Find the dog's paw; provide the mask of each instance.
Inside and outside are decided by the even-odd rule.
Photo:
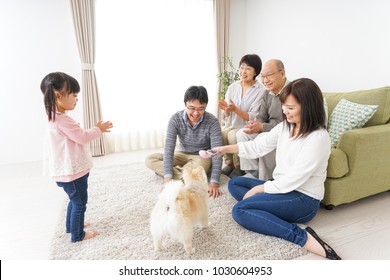
[[[162,192],[164,190],[165,186],[165,182],[163,182],[160,186],[160,192]]]
[[[209,222],[204,222],[201,224],[200,225],[201,228],[206,228],[210,227],[211,223]]]
[[[154,250],[157,251],[161,251],[161,242],[159,241],[154,241],[153,246],[154,244]]]
[[[195,248],[191,247],[189,248],[185,248],[186,252],[189,254],[194,254],[195,252]]]

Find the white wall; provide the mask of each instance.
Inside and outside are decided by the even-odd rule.
[[[0,118],[1,122],[0,137],[0,164],[40,160],[42,156],[42,148],[43,136],[46,126],[46,116],[43,101],[43,96],[40,90],[40,82],[46,74],[55,71],[65,72],[73,76],[81,83],[81,74],[79,57],[68,0],[0,0],[0,95],[1,99]],[[82,123],[81,101],[72,116]]]
[[[257,50],[251,51],[247,50],[246,45],[246,37],[249,32],[247,32],[247,19],[246,12],[247,0],[230,0],[230,25],[229,40],[230,42],[229,47],[229,51],[230,55],[233,59],[234,64],[238,70],[238,64],[242,56],[249,53],[258,53]]]
[[[258,53],[264,61],[271,58],[279,58],[284,61],[289,80],[305,76],[314,79],[324,91],[337,91],[363,89],[390,85],[390,37],[388,33],[390,25],[390,1],[384,0],[293,0],[231,0],[231,44],[230,51],[236,64],[245,53]],[[42,78],[48,73],[54,71],[63,71],[73,76],[81,82],[81,74],[79,57],[68,0],[0,0],[0,93],[1,101],[0,118],[1,122],[0,145],[0,164],[41,160],[43,136],[46,125],[46,117],[39,87]],[[82,124],[81,96],[79,104],[72,116]]]
[[[390,38],[389,34],[390,22],[390,1],[384,0],[293,0],[231,0],[231,53],[238,62],[242,55],[249,53],[258,53],[264,62],[271,58],[280,58],[285,64],[287,76],[290,80],[302,77],[309,77],[316,81],[323,91],[347,91],[359,89],[366,89],[390,85]]]

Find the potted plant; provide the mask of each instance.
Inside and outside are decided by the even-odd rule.
[[[225,67],[222,69],[226,69],[225,70],[218,74],[217,77],[220,83],[220,87],[221,89],[219,93],[218,94],[220,100],[225,99],[225,95],[229,85],[236,81],[240,79],[238,70],[235,68],[232,62],[232,58],[228,56],[226,56],[222,58],[222,60],[221,64],[225,64]]]

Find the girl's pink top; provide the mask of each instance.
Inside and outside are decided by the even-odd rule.
[[[79,124],[66,114],[57,112],[55,121],[49,121],[49,127],[47,132],[45,144],[44,169],[48,175],[58,182],[70,182],[83,176],[89,172],[92,167],[92,159],[88,143],[93,140],[99,138],[102,134],[101,130],[97,127],[89,129],[82,129]]]

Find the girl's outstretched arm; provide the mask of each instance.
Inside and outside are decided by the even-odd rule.
[[[96,125],[101,131],[102,133],[106,132],[110,132],[110,129],[114,127],[113,126],[112,122],[108,121],[104,122],[103,121],[99,121]]]

